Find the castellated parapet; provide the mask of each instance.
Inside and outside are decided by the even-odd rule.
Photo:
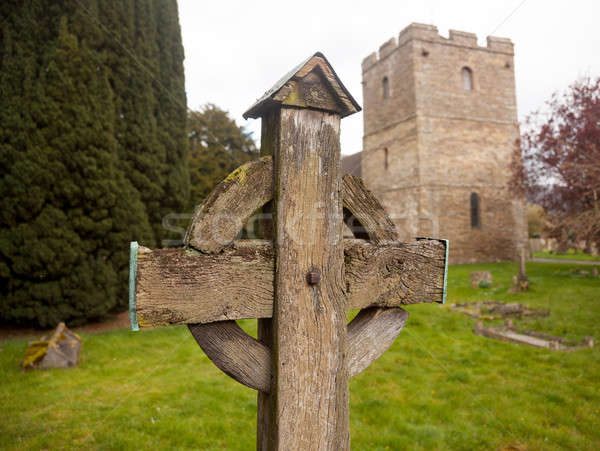
[[[362,174],[368,187],[378,195],[395,221],[404,239],[420,236],[433,236],[451,239],[451,262],[469,262],[507,260],[516,258],[526,239],[526,225],[523,200],[514,198],[508,190],[512,153],[518,134],[514,71],[514,45],[508,38],[488,37],[486,46],[478,45],[476,34],[451,29],[448,38],[440,36],[436,26],[413,23],[363,60],[364,131],[362,161]]]
[[[453,30],[449,30],[449,37],[446,38],[440,35],[436,26],[417,23],[413,23],[400,32],[398,39],[392,38],[379,47],[379,52],[374,52],[362,60],[362,67],[363,71],[367,70],[372,66],[389,55],[398,48],[412,40],[416,40],[444,45],[449,45],[469,47],[492,52],[504,53],[514,55],[514,47],[512,41],[506,38],[487,36],[487,45],[484,47],[478,45],[476,34],[468,32]]]

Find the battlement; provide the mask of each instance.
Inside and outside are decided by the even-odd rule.
[[[363,72],[367,70],[381,60],[385,58],[397,49],[412,40],[417,40],[429,42],[437,44],[465,47],[493,52],[510,54],[514,53],[513,43],[510,39],[490,36],[487,37],[487,46],[478,46],[477,34],[455,30],[450,30],[448,39],[440,35],[436,26],[418,23],[412,23],[399,33],[398,39],[392,38],[379,47],[379,51],[372,53],[363,60],[362,65]]]
[[[514,46],[512,42],[509,38],[505,38],[489,36],[487,38],[487,48],[493,51],[512,54],[514,53]]]
[[[418,23],[412,23],[403,29],[399,34],[399,44],[400,46],[404,44],[412,39],[429,40],[436,40],[439,36],[437,26]]]
[[[449,36],[448,40],[453,42],[459,45],[471,47],[478,47],[477,40],[477,35],[473,33],[455,30],[449,30]]]

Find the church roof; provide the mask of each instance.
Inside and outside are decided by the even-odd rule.
[[[362,176],[362,152],[359,152],[349,155],[342,156],[341,161],[342,175],[349,174],[354,175],[360,177]]]

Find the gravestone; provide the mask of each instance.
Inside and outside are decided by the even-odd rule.
[[[132,328],[160,325],[187,324],[198,344],[219,368],[241,383],[258,390],[257,448],[262,449],[294,450],[299,449],[349,450],[348,379],[364,370],[391,345],[403,327],[409,314],[399,306],[425,302],[445,302],[448,244],[445,240],[419,238],[413,242],[399,242],[395,227],[376,198],[365,187],[360,178],[340,175],[340,119],[360,109],[322,53],[316,53],[287,74],[246,112],[245,117],[262,118],[261,158],[237,169],[218,186],[195,211],[182,248],[151,250],[131,243],[130,295]],[[268,240],[239,240],[235,239],[254,212],[268,207],[272,205],[273,221],[260,223]],[[258,339],[248,336],[235,321],[244,318],[258,318]],[[351,221],[362,224],[361,239],[343,239],[342,225]],[[346,325],[347,310],[361,309],[354,319]]]
[[[66,368],[78,365],[81,346],[81,338],[66,327],[65,323],[61,322],[51,335],[42,337],[40,340],[29,343],[22,365],[25,370],[34,369]]]
[[[473,271],[470,275],[470,282],[472,288],[486,288],[492,285],[493,281],[492,276],[490,271]]]

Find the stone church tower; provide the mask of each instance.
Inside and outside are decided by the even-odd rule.
[[[400,33],[398,40],[392,38],[380,47],[378,54],[372,53],[362,62],[364,116],[364,132],[361,168],[365,183],[381,199],[404,239],[419,237],[436,237],[450,239],[450,257],[452,263],[515,260],[527,238],[524,201],[512,198],[508,190],[511,156],[518,133],[513,54],[513,45],[509,39],[488,37],[486,47],[478,46],[476,34],[450,30],[449,38],[440,37],[437,27],[413,23]]]

